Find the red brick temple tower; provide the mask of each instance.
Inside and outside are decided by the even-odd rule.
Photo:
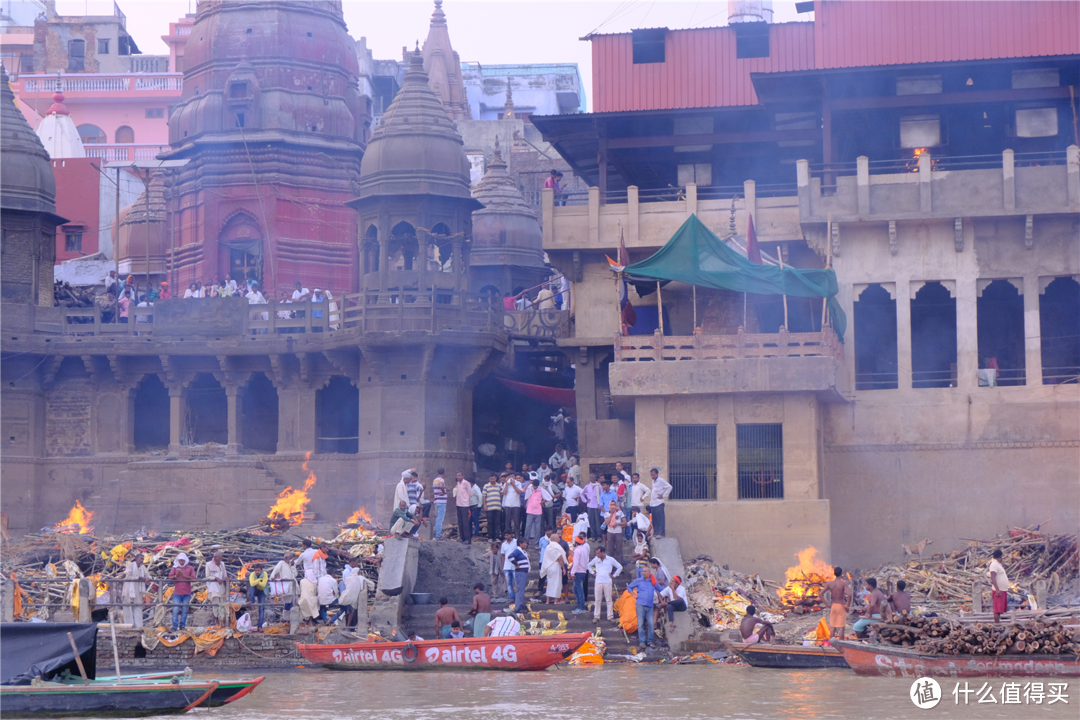
[[[170,159],[189,159],[177,177],[170,205],[169,245],[166,264],[175,287],[183,288],[195,280],[256,277],[265,292],[289,290],[295,281],[336,292],[353,291],[358,287],[356,255],[357,215],[343,203],[353,198],[371,120],[369,101],[358,94],[357,59],[342,14],[341,1],[209,0],[201,1],[187,46],[183,94],[170,116]]]

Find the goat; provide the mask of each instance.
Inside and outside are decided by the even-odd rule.
[[[922,541],[912,545],[908,545],[902,544],[902,547],[905,557],[916,556],[922,556],[923,551],[927,545],[933,544],[929,538],[926,538]]]

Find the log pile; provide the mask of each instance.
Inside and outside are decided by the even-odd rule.
[[[243,581],[254,561],[263,562],[267,573],[288,553],[297,553],[302,550],[301,539],[306,536],[297,529],[288,534],[270,531],[261,525],[237,530],[176,533],[141,534],[101,538],[92,535],[49,532],[28,535],[17,542],[4,544],[0,558],[0,579],[15,579],[18,583],[24,618],[35,616],[44,620],[71,604],[73,584],[80,578],[93,578],[98,586],[98,603],[105,603],[104,595],[124,573],[126,562],[136,553],[141,553],[152,580],[149,590],[151,602],[168,602],[170,584],[156,582],[166,578],[176,556],[183,551],[200,579],[194,586],[196,606],[203,599],[205,583],[205,565],[218,550],[222,552],[230,579],[235,582],[234,591],[247,591]],[[381,539],[379,530],[355,523],[343,528],[337,537],[328,540],[332,551],[327,561],[327,571],[338,578],[349,557],[361,557],[361,572],[377,582],[379,561],[377,550]],[[119,552],[120,545],[131,544]]]
[[[1061,654],[1074,655],[1080,650],[1070,630],[1057,621],[1044,622],[1037,620],[1025,624],[963,623],[941,618],[903,616],[888,623],[879,623],[871,626],[871,640],[911,648],[923,654],[980,655]]]
[[[897,580],[905,580],[914,603],[928,611],[952,614],[972,611],[972,586],[982,587],[982,608],[990,608],[990,590],[987,569],[993,552],[999,548],[1003,553],[1002,563],[1011,582],[1010,593],[1015,604],[1026,603],[1028,595],[1036,596],[1038,581],[1046,581],[1046,596],[1051,597],[1067,590],[1069,582],[1077,576],[1080,565],[1076,535],[1058,535],[1042,532],[1039,525],[1032,528],[1013,528],[989,540],[968,539],[968,546],[947,554],[938,553],[928,558],[918,558],[904,565],[883,565],[863,576],[877,578],[881,589],[891,592]]]

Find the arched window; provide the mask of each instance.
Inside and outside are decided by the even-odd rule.
[[[432,239],[429,249],[429,260],[433,261],[429,268],[437,271],[452,272],[452,252],[453,244],[450,236],[452,232],[449,226],[444,223],[438,223],[431,228]]]
[[[407,222],[400,222],[391,229],[391,236],[389,248],[389,269],[394,270],[413,270],[415,261],[418,251],[418,243],[415,228]]]
[[[125,125],[119,127],[115,132],[115,144],[132,144],[135,142],[133,129],[130,127]]]
[[[365,274],[379,272],[380,249],[378,239],[378,231],[375,225],[370,225],[365,233],[362,248],[362,253],[363,271]]]
[[[77,130],[83,143],[86,144],[104,144],[108,141],[105,132],[97,126],[90,124],[78,125]]]

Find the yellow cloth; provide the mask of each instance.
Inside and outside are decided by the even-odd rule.
[[[250,585],[258,590],[265,590],[268,582],[268,575],[264,570],[260,575],[255,575],[254,571],[249,574],[249,581]]]
[[[620,626],[628,633],[636,632],[638,627],[638,622],[636,612],[636,596],[631,590],[625,590],[617,600],[614,605],[615,612],[618,614]]]
[[[127,553],[131,548],[132,544],[129,540],[113,547],[110,552],[110,559],[115,564],[121,564]]]

